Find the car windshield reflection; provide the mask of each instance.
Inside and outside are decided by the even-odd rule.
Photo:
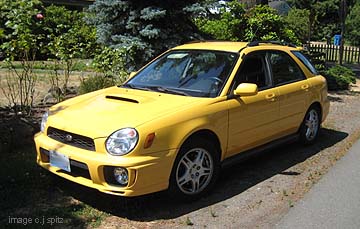
[[[215,97],[219,95],[237,59],[238,55],[234,53],[226,52],[200,50],[182,51],[171,51],[162,56],[150,64],[141,71],[133,78],[128,81],[123,87],[127,87],[135,89],[146,90],[151,90],[164,93],[177,94],[177,95],[201,97]]]

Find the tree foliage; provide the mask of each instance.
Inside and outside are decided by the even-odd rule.
[[[336,34],[339,34],[341,30],[340,25],[340,0],[289,0],[287,1],[293,8],[302,9],[306,9],[310,11],[309,18],[311,31],[311,40],[317,40],[328,39]],[[357,0],[346,0],[347,12],[350,10]]]
[[[309,29],[310,23],[309,17],[310,15],[310,11],[306,9],[300,9],[294,8],[289,11],[287,16],[284,17],[287,28],[291,29],[295,34],[298,39],[303,43],[306,43],[308,38]]]
[[[360,2],[358,2],[351,10],[348,16],[347,17],[346,24],[346,28],[347,32],[346,33],[347,37],[351,43],[351,44],[356,46],[360,46]]]
[[[46,7],[42,24],[42,32],[47,35],[43,42],[47,44],[47,50],[43,50],[43,52],[49,52],[47,56],[65,60],[67,59],[80,58],[91,58],[94,54],[94,52],[97,48],[95,41],[96,39],[96,32],[95,28],[86,24],[84,20],[84,13],[76,11],[72,11],[60,6],[52,6]]]
[[[247,14],[247,27],[245,35],[245,40],[251,41],[254,40],[280,40],[289,42],[298,43],[298,41],[293,31],[286,28],[282,17],[278,15],[275,10],[266,5],[258,5],[249,10]]]
[[[97,0],[89,9],[90,15],[87,20],[92,24],[96,26],[97,32],[97,41],[101,44],[114,48],[126,49],[128,57],[126,65],[132,68],[138,68],[155,55],[171,47],[191,40],[200,38],[196,27],[191,20],[191,15],[198,5],[195,0],[180,1],[174,0],[167,0],[163,1],[155,0],[148,1],[142,0],[132,1],[114,0]]]
[[[205,15],[199,16],[194,19],[195,23],[201,31],[205,33],[210,35],[219,40],[226,40],[237,41],[245,36],[246,23],[245,12],[245,6],[238,1],[235,0],[227,3],[223,6],[218,8],[218,11],[212,15],[207,14]]]
[[[195,18],[195,21],[200,30],[205,33],[209,34],[216,39],[223,40],[243,41],[264,40],[278,40],[298,43],[298,40],[295,35],[294,32],[286,27],[283,18],[277,14],[275,10],[266,5],[258,5],[246,11],[245,6],[238,1],[234,0],[230,2],[227,2],[225,7],[216,12],[214,16],[205,15],[205,17],[199,17]]]

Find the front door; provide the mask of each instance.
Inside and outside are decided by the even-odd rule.
[[[254,83],[258,85],[259,94],[252,96],[246,96],[234,98],[228,100],[229,114],[229,125],[228,152],[226,158],[240,152],[265,143],[273,139],[277,134],[279,110],[279,90],[273,87],[271,78],[266,64],[265,53],[263,52],[249,53],[243,61],[234,80],[232,90],[241,83]]]

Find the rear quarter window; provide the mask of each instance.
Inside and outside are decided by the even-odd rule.
[[[318,73],[316,69],[310,61],[304,54],[299,51],[292,51],[293,54],[305,65],[312,74],[317,75]]]

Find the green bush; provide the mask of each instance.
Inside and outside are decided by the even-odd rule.
[[[115,49],[108,47],[103,47],[101,51],[101,53],[95,55],[94,59],[93,60],[93,66],[97,72],[103,73],[106,77],[110,77],[121,83],[121,82],[125,81],[128,75],[126,65],[126,50],[124,49]]]
[[[80,84],[79,91],[80,94],[83,94],[101,89],[113,86],[117,83],[116,82],[112,77],[101,76],[95,75],[97,76],[91,76],[88,78],[82,79]]]
[[[328,87],[329,90],[345,90],[349,89],[349,85],[352,83],[356,83],[356,79],[355,74],[352,70],[346,67],[338,65],[335,66],[330,68],[322,73],[326,78],[327,79]]]

